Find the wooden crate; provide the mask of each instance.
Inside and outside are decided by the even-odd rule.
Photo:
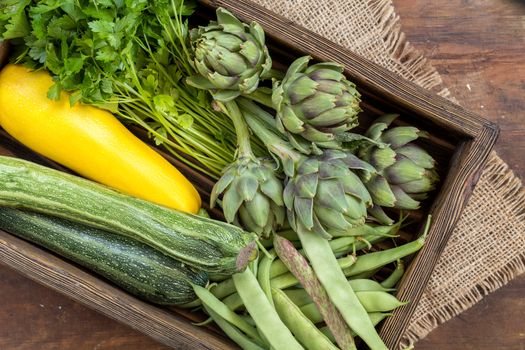
[[[439,189],[434,192],[427,205],[411,216],[417,223],[402,231],[401,240],[406,241],[416,238],[422,218],[428,213],[433,214],[433,223],[425,247],[413,257],[399,286],[398,297],[403,300],[410,300],[409,304],[397,310],[381,325],[381,335],[389,348],[396,348],[443,249],[463,209],[483,167],[485,161],[497,138],[498,126],[448,101],[425,90],[272,12],[245,0],[201,0],[196,18],[197,22],[213,18],[215,7],[223,6],[245,21],[257,20],[267,32],[268,46],[277,65],[289,64],[295,57],[308,54],[318,61],[335,61],[344,65],[347,76],[356,83],[363,96],[361,124],[365,128],[378,114],[395,112],[401,114],[398,123],[413,125],[431,132],[431,137],[422,144],[437,160],[442,180]],[[32,279],[66,295],[169,346],[179,349],[201,348],[208,349],[228,349],[236,347],[228,339],[212,329],[192,326],[190,321],[198,317],[184,311],[155,306],[144,302],[124,292],[107,281],[51,253],[6,233],[0,231],[0,261]],[[34,153],[10,138],[5,132],[0,132],[0,154],[20,157],[63,170],[68,170]],[[197,185],[205,203],[208,199],[213,181],[181,164],[173,158],[159,150]],[[5,50],[0,50],[0,60],[5,61]]]

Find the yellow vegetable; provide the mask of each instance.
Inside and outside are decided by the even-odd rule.
[[[185,212],[197,213],[201,204],[199,194],[189,181],[171,164],[130,132],[110,113],[104,110],[78,103],[71,107],[67,93],[63,92],[59,101],[54,101],[47,98],[47,91],[53,83],[51,76],[45,71],[32,72],[28,68],[17,65],[8,65],[0,73],[0,126],[16,139],[33,150],[75,171],[85,177],[134,196]]]

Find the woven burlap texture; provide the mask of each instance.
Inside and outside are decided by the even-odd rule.
[[[487,294],[497,289],[525,270],[525,191],[520,181],[496,154],[492,153],[475,190],[435,269],[403,339],[405,345],[421,339],[440,324],[464,311],[479,301]],[[309,29],[414,82],[443,96],[451,98],[438,73],[425,58],[406,41],[391,0],[253,0],[261,5]]]

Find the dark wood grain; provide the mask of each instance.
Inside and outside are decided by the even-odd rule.
[[[50,344],[51,344],[49,348],[53,348],[53,342],[55,342],[55,347],[56,349],[56,344],[59,344],[57,343],[61,341],[59,340],[52,340],[57,338],[53,338],[53,336],[50,336],[50,337],[46,339],[51,339]],[[142,348],[140,342],[143,340],[137,340],[136,347],[134,348]],[[138,339],[144,339],[137,336],[136,334],[137,333],[129,333],[133,336],[130,337],[138,337]],[[33,343],[33,347],[34,346],[33,348],[44,348],[42,347],[34,344],[39,344],[37,343]],[[16,294],[15,296],[14,292],[11,296],[11,298],[16,298]],[[76,343],[73,347],[78,348],[78,346]],[[89,345],[86,345],[85,349],[89,348]],[[118,333],[118,327],[121,327],[119,326],[114,326],[117,327],[117,335]],[[14,344],[16,343],[12,343],[14,348],[15,345]],[[6,272],[9,274],[12,272]],[[101,329],[105,328],[103,327],[99,328]],[[48,332],[52,333],[52,332],[48,330]],[[0,339],[3,339],[3,337],[0,337]],[[116,342],[115,344],[117,345],[118,343]],[[50,294],[53,292],[49,292]],[[8,300],[12,300],[10,299],[8,298]],[[44,341],[44,345],[45,347],[45,343]],[[59,337],[58,334],[57,337]],[[71,342],[70,346],[72,344]],[[30,282],[25,282],[28,283]],[[2,290],[1,288],[0,291]],[[1,315],[0,318],[1,320]],[[66,326],[68,325],[63,325]],[[82,333],[77,333],[80,334]],[[92,339],[94,339],[93,337]],[[88,344],[87,342],[86,344]],[[62,346],[61,348],[63,348]],[[58,299],[58,296],[57,297]],[[27,337],[27,334],[26,335]],[[9,347],[9,344],[8,345]]]
[[[499,155],[506,161],[519,177],[525,179],[525,115],[525,39],[525,28],[523,21],[525,14],[525,2],[508,0],[500,1],[475,0],[471,1],[453,0],[420,1],[394,0],[395,7],[401,18],[402,28],[410,42],[417,48],[422,50],[441,74],[445,84],[460,104],[498,123],[502,133],[495,148]],[[442,325],[417,344],[417,349],[474,349],[478,350],[501,349],[523,350],[525,342],[525,275],[521,275],[508,285],[488,296],[466,312]]]

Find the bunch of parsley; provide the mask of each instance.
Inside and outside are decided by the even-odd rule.
[[[188,33],[187,17],[193,13],[194,3],[182,0],[0,0],[0,27],[1,37],[9,40],[14,49],[13,60],[37,69],[44,68],[52,73],[55,83],[48,92],[48,98],[59,99],[62,90],[70,91],[70,104],[80,102],[95,105],[109,110],[125,120],[145,128],[157,143],[164,146],[180,159],[194,167],[214,177],[218,176],[223,168],[232,161],[235,150],[235,134],[229,120],[212,109],[207,94],[185,84],[185,77],[194,73],[187,41]],[[200,164],[189,160],[184,154],[198,160]]]

